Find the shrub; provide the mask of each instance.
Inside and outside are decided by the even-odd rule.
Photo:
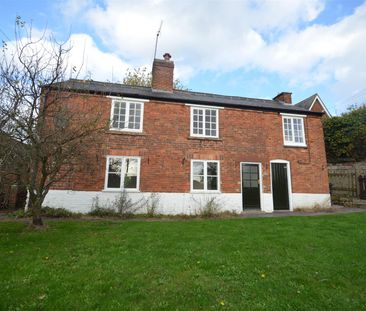
[[[117,212],[120,217],[125,217],[123,218],[129,217],[135,214],[143,208],[146,204],[146,199],[142,198],[135,202],[132,201],[128,194],[124,189],[115,199],[112,203],[111,208],[117,211]]]
[[[119,217],[126,218],[131,216],[138,212],[146,203],[146,199],[142,198],[136,202],[134,202],[129,198],[128,193],[124,190],[118,195],[112,203],[107,203],[103,205],[100,204],[99,198],[97,195],[93,200],[92,207],[88,215],[102,217]]]
[[[106,205],[101,205],[100,202],[98,194],[93,200],[91,210],[91,211],[87,214],[91,216],[102,217],[114,217],[118,216],[118,214],[115,209]]]
[[[154,217],[157,215],[157,211],[159,207],[160,200],[160,196],[156,193],[151,193],[150,197],[149,198],[146,203],[147,215],[149,217]]]
[[[219,215],[221,211],[221,205],[218,200],[217,197],[205,197],[204,199],[200,200],[192,199],[198,204],[198,208],[196,210],[196,215],[199,216],[206,218],[215,217]]]
[[[22,209],[20,209],[14,212],[12,215],[13,216],[16,218],[21,218],[30,217],[31,215],[29,210],[26,211],[23,207]]]
[[[82,216],[82,214],[80,213],[76,213],[63,208],[53,208],[45,206],[46,207],[42,207],[41,211],[41,215],[42,217],[63,218],[78,218]],[[31,213],[30,210],[28,210],[22,209],[18,210],[13,214],[16,218],[20,218],[31,217]]]
[[[98,208],[93,208],[88,214],[88,215],[98,217],[116,217],[120,215],[114,210],[114,209],[106,207],[96,207]]]
[[[61,218],[65,217],[66,218],[71,217],[78,218],[82,216],[82,214],[80,213],[76,213],[63,208],[59,208],[43,207],[41,211],[41,215],[47,217]]]

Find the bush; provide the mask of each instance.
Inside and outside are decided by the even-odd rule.
[[[58,218],[62,218],[64,217],[66,218],[71,217],[78,218],[82,216],[82,214],[80,213],[76,213],[63,208],[59,208],[43,207],[41,211],[41,216]]]
[[[88,214],[88,215],[98,217],[116,217],[120,215],[114,210],[115,209],[104,207],[99,207],[97,208],[93,208]]]
[[[221,212],[221,207],[219,202],[218,201],[217,197],[207,197],[202,200],[197,200],[193,198],[194,201],[198,204],[198,208],[196,210],[196,215],[199,216],[206,218],[214,217],[218,216]]]
[[[23,218],[30,217],[31,215],[29,210],[25,211],[25,209],[20,209],[11,214],[16,218]]]
[[[151,193],[150,197],[149,198],[146,203],[147,215],[149,217],[156,217],[159,206],[160,200],[160,196],[156,193]]]
[[[128,194],[124,189],[115,199],[112,203],[112,208],[114,208],[118,213],[121,217],[128,217],[134,214],[140,210],[144,204],[145,203],[143,198],[139,200],[136,202],[132,202],[131,198],[129,198]]]
[[[130,217],[139,211],[146,204],[146,200],[142,198],[136,202],[134,202],[129,198],[128,193],[124,190],[118,195],[112,203],[107,203],[103,205],[100,204],[99,198],[97,195],[93,200],[91,211],[87,215],[102,217],[119,217],[126,218]]]
[[[82,216],[82,214],[80,213],[76,213],[63,208],[53,208],[49,207],[45,206],[47,207],[42,207],[41,211],[41,215],[42,217],[63,218],[78,218]],[[25,209],[21,209],[16,211],[13,215],[17,218],[22,218],[31,217],[31,212],[29,209],[25,211]]]

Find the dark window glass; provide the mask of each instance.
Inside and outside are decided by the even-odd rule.
[[[216,162],[207,162],[207,175],[212,175],[216,176],[217,175],[217,171],[218,165]]]
[[[198,190],[203,190],[204,188],[204,177],[202,176],[194,176],[193,179],[193,189]]]
[[[217,183],[217,177],[209,177],[211,176],[207,177],[207,190],[218,190]]]
[[[120,188],[121,184],[121,178],[120,174],[110,173],[109,175],[108,173],[108,178],[107,187],[110,188]]]

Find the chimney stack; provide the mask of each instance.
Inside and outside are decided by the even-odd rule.
[[[272,99],[274,100],[282,102],[286,104],[292,104],[292,93],[288,92],[282,92],[280,93]]]
[[[170,60],[171,56],[168,52],[163,55],[164,60],[158,59],[154,59],[153,63],[152,76],[152,89],[158,91],[173,92],[173,82],[174,66],[174,62]]]

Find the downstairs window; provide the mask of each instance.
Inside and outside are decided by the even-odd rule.
[[[139,190],[140,159],[141,158],[135,157],[122,157],[109,156],[107,159],[106,173],[105,188],[107,190],[124,190],[122,189],[131,190]]]

